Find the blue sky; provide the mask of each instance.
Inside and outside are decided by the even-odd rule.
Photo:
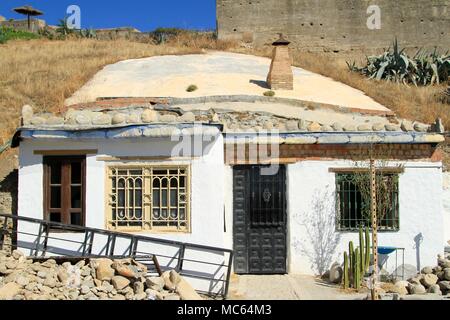
[[[81,23],[82,28],[105,28],[125,26],[132,26],[142,31],[148,31],[153,30],[158,27],[175,27],[193,29],[215,29],[216,22],[215,13],[215,0],[129,0],[125,1],[115,0],[0,0],[0,15],[10,18],[24,18],[11,10],[15,7],[28,4],[46,13],[42,18],[46,20],[48,24],[57,24],[59,20],[65,16],[68,5],[78,5],[81,9]]]

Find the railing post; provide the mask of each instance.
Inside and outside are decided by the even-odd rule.
[[[184,244],[182,244],[180,248],[179,256],[178,260],[177,271],[178,273],[182,272],[183,268],[183,266],[185,255],[186,245]]]
[[[41,256],[41,257],[45,257],[46,253],[47,253],[48,245],[49,230],[50,230],[49,224],[46,222],[44,222],[43,225],[44,229],[43,232],[45,233],[45,237],[43,245],[43,250]]]
[[[0,239],[0,250],[3,250],[4,248],[4,244],[6,241],[6,236],[8,233],[7,229],[8,223],[8,218],[6,217],[4,217],[4,223],[1,230]]]
[[[111,245],[109,253],[110,256],[114,256],[116,241],[116,235],[112,234],[114,235],[110,235],[111,237]],[[108,252],[107,253],[108,255]]]
[[[35,249],[33,254],[31,254],[35,257],[38,257],[39,253],[39,249],[40,243],[42,236],[42,235],[44,231],[44,225],[42,222],[39,226],[39,232],[37,237]]]
[[[227,269],[228,267],[227,273],[225,286],[224,299],[226,299],[228,295],[230,283],[231,273],[232,269],[233,257],[233,252],[229,252],[229,259]]]

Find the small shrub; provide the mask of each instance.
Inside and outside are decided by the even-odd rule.
[[[191,85],[185,90],[188,92],[193,92],[199,89],[198,88],[196,85]]]
[[[272,97],[276,95],[276,93],[274,91],[270,90],[265,92],[264,91],[264,96],[268,97]]]
[[[10,40],[26,40],[37,39],[41,37],[37,34],[25,31],[16,30],[12,28],[6,27],[1,27],[0,30],[0,44],[3,44]]]

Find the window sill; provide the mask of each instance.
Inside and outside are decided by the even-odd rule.
[[[174,230],[147,230],[137,229],[117,228],[107,228],[107,231],[123,233],[131,234],[136,235],[148,234],[153,235],[170,235],[179,234],[188,235],[192,234],[192,231],[188,230],[184,231]]]

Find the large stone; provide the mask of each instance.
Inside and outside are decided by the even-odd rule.
[[[7,283],[7,284],[0,288],[0,300],[11,300],[17,295],[18,295],[21,289],[21,286],[16,283],[12,282],[11,283]]]
[[[384,131],[385,129],[385,125],[382,123],[376,123],[372,126],[372,130],[376,132]]]
[[[161,115],[159,118],[159,122],[164,123],[172,123],[177,122],[178,118],[176,115],[168,114],[164,115]]]
[[[401,129],[406,132],[413,132],[414,130],[414,126],[412,122],[408,121],[404,120],[406,121],[403,121],[401,125]]]
[[[196,118],[194,113],[190,112],[187,112],[183,114],[180,119],[181,122],[185,122],[190,123],[195,122]],[[213,122],[217,123],[221,121],[218,118],[217,114],[216,114],[213,116]],[[215,120],[214,118],[215,116],[216,118]]]
[[[111,125],[112,119],[110,115],[108,114],[97,114],[93,117],[92,122],[93,125],[98,125],[102,126],[107,125]]]
[[[114,275],[115,274],[115,270],[111,267],[113,263],[110,259],[99,259],[94,261],[94,267],[96,271],[96,278],[101,281],[110,281]]]
[[[298,131],[299,129],[299,124],[297,120],[290,120],[286,122],[286,127],[288,131]]]
[[[116,113],[112,118],[112,124],[115,125],[124,124],[126,121],[126,115],[121,113]]]
[[[86,113],[80,113],[75,116],[75,120],[76,124],[81,125],[87,125],[91,124],[91,120],[90,116]]]
[[[344,126],[344,131],[349,132],[356,132],[357,130],[356,125],[350,124],[348,124]]]
[[[428,132],[429,126],[425,125],[426,124],[417,123],[415,124],[414,125],[414,130],[418,132]]]
[[[130,285],[130,281],[126,278],[122,276],[116,276],[111,279],[112,284],[116,290],[122,290],[126,287]]]
[[[361,131],[366,132],[372,131],[372,125],[368,124],[361,124],[363,125],[359,125],[357,129],[359,130],[357,131]]]
[[[68,273],[65,269],[61,269],[57,274],[58,279],[61,283],[66,284],[67,284],[69,278],[69,274]]]
[[[421,273],[425,275],[428,274],[432,274],[433,272],[433,268],[429,266],[425,267],[421,270]]]
[[[26,287],[30,282],[29,278],[28,278],[24,276],[19,276],[18,278],[17,276],[16,283],[19,285],[23,287]]]
[[[414,295],[426,294],[427,292],[426,288],[423,285],[419,284],[410,284],[409,288],[409,292]]]
[[[342,132],[344,129],[343,125],[341,123],[337,122],[333,124],[332,127],[335,131],[340,132]]]
[[[433,285],[428,288],[427,293],[433,294],[442,295],[442,293],[440,289],[440,286],[436,284]]]
[[[401,129],[400,125],[392,124],[389,124],[385,125],[385,127],[386,131],[393,132],[401,131]]]
[[[31,124],[31,119],[32,119],[34,115],[34,111],[32,107],[29,105],[24,105],[22,108],[22,117],[23,123],[24,125],[28,125]]]
[[[158,122],[159,120],[159,113],[151,109],[147,109],[142,113],[141,118],[142,122],[147,123],[151,123]]]
[[[383,283],[381,286],[381,287],[386,293],[391,294],[407,295],[409,292],[408,293],[407,287],[401,284]]]
[[[321,129],[322,132],[334,132],[334,130],[332,126],[327,125],[323,125]]]
[[[127,119],[127,123],[130,124],[135,124],[140,123],[141,119],[141,116],[139,114],[133,113],[129,115],[128,115]]]
[[[21,251],[17,250],[14,250],[12,253],[12,257],[17,260],[18,260],[24,257],[24,255]]]
[[[343,275],[343,270],[341,266],[337,263],[334,263],[330,269],[329,276],[329,281],[332,283],[337,284],[341,283]]]
[[[134,292],[136,295],[143,294],[145,292],[144,283],[139,281],[138,281],[133,284]]]
[[[81,294],[85,295],[89,293],[90,293],[91,289],[91,288],[85,285],[82,285],[81,288]]]
[[[308,130],[308,131],[313,132],[321,132],[322,128],[323,127],[319,124],[320,123],[314,122],[310,124],[309,123]]]
[[[427,288],[428,288],[436,284],[437,284],[438,280],[439,280],[437,276],[433,274],[425,274],[421,280],[422,285],[423,285]]]
[[[194,301],[203,300],[200,296],[186,280],[180,277],[180,281],[178,283],[176,287],[176,293],[180,296],[181,300],[188,301]]]
[[[450,268],[446,268],[444,271],[444,279],[448,281],[450,281]]]
[[[450,281],[442,281],[438,283],[439,286],[443,294],[447,294],[450,293]]]
[[[140,276],[136,267],[119,262],[115,262],[114,264],[113,262],[112,268],[120,275],[127,278],[134,279],[136,279]]]
[[[170,272],[171,271],[167,271],[163,273],[162,278],[164,281],[164,288],[170,291],[174,291],[176,288],[176,284],[171,281]]]
[[[396,291],[392,293],[397,293],[401,295],[408,295],[408,289],[409,283],[406,281],[398,281],[394,286],[395,290]]]
[[[147,278],[145,283],[147,288],[153,290],[158,291],[158,292],[162,290],[163,289],[165,285],[165,281],[164,278],[160,277],[149,277],[151,278]]]
[[[164,298],[160,292],[155,290],[149,289],[148,288],[145,292],[147,295],[147,299],[150,300],[154,301],[157,300],[164,300]]]

